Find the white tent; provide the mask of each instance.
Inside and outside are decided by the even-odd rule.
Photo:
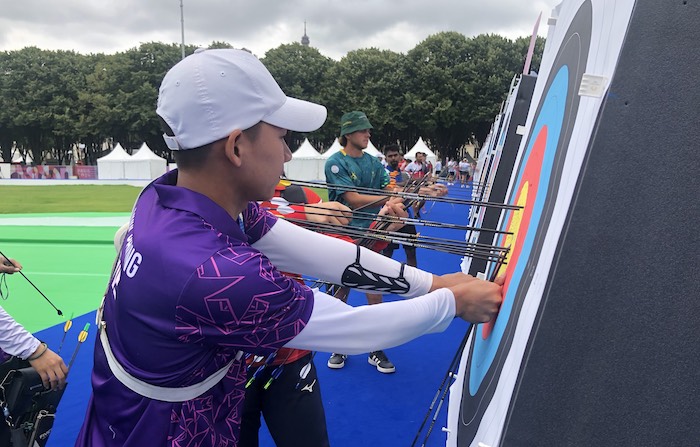
[[[113,149],[108,155],[102,157],[97,160],[98,170],[98,179],[125,179],[125,166],[130,157],[119,143]]]
[[[328,158],[336,152],[340,151],[342,148],[337,138],[336,138],[334,142],[328,150],[322,154],[322,157],[326,159]],[[373,144],[370,139],[368,146],[364,151],[376,157],[381,158],[382,154]]]
[[[144,142],[136,153],[128,159],[125,165],[125,179],[145,179],[149,180],[157,178],[167,172],[167,160],[155,154]]]
[[[22,158],[22,154],[19,149],[14,149],[10,152],[12,152],[12,158],[11,163],[21,163],[25,162],[25,159]],[[33,158],[31,152],[32,151],[26,151],[25,156],[26,157],[26,163],[33,163]]]
[[[285,164],[285,173],[288,178],[296,180],[304,180],[309,181],[322,179],[325,160],[321,155],[310,143],[306,138],[301,146],[294,152],[290,161]]]
[[[311,144],[308,139],[305,139],[303,143],[299,147],[293,154],[293,158],[306,159],[313,158],[317,158],[321,156],[321,155]]]
[[[342,147],[339,142],[337,137],[333,143],[322,155],[323,159],[328,159],[330,156],[339,151],[343,148]]]
[[[419,139],[415,144],[404,156],[404,157],[415,161],[417,152],[422,152],[426,154],[426,161],[430,161],[434,167],[437,161],[437,157],[435,153],[430,150],[421,137]]]

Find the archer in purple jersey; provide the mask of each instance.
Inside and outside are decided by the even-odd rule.
[[[145,446],[166,447],[236,447],[245,388],[245,356],[270,354],[282,347],[357,354],[402,344],[422,334],[444,330],[456,315],[471,321],[488,321],[496,314],[501,298],[501,286],[460,274],[437,276],[399,263],[345,241],[314,233],[262,211],[254,201],[271,199],[284,163],[292,158],[285,141],[288,128],[305,133],[319,128],[327,115],[324,107],[286,97],[264,66],[252,54],[239,50],[205,50],[185,58],[168,72],[160,88],[157,113],[163,121],[165,141],[173,152],[179,168],[150,183],[138,198],[98,316],[99,337],[96,343],[92,381],[93,393],[76,446],[87,447]],[[280,271],[303,274],[357,289],[396,293],[414,299],[356,308],[286,277]]]
[[[236,222],[215,203],[198,193],[175,186],[176,172],[172,172],[145,189],[136,204],[131,224],[106,294],[104,316],[111,347],[117,359],[131,374],[156,385],[167,387],[179,387],[191,385],[212,374],[234,359],[239,350],[256,354],[270,354],[298,334],[309,319],[313,303],[311,290],[280,274],[261,253],[250,246],[269,230],[277,218],[260,210],[253,201],[242,215],[242,222]],[[111,402],[120,402],[121,410],[101,411],[95,398],[90,401],[87,424],[81,433],[78,445],[193,445],[235,445],[240,419],[238,412],[244,397],[245,365],[236,360],[218,384],[198,398],[182,403],[158,402],[135,394],[112,376],[100,343],[96,346],[93,385],[95,394],[110,396],[101,404],[111,406]]]

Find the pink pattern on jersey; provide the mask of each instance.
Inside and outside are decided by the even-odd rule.
[[[253,349],[258,353],[269,353],[279,348],[299,333],[305,325],[304,320],[290,316],[302,307],[296,303],[312,298],[312,292],[306,287],[281,275],[263,254],[245,244],[223,249],[201,265],[197,270],[198,291],[204,292],[198,301],[191,300],[177,308],[177,331],[179,340],[186,343],[213,343],[224,348],[221,355],[215,356],[212,367],[195,371],[192,383],[198,382],[230,361],[237,350]],[[171,445],[179,447],[202,447],[206,446],[233,447],[237,444],[243,400],[245,395],[246,368],[238,361],[233,363],[224,379],[202,397],[183,403],[178,410],[174,408],[171,417]],[[259,213],[258,218],[246,222],[246,228],[254,228],[263,234],[268,230],[269,220],[264,218],[265,213]],[[244,272],[240,275],[227,275],[223,272]]]

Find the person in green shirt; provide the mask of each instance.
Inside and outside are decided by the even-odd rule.
[[[363,213],[377,214],[386,202],[402,202],[401,198],[361,193],[354,190],[355,187],[371,188],[390,191],[390,177],[379,159],[363,151],[368,147],[372,126],[365,113],[357,110],[342,115],[339,143],[344,147],[327,159],[325,166],[326,182],[333,185],[329,190],[329,200],[339,202],[354,210],[361,207]],[[368,362],[383,373],[395,373],[395,367],[382,350],[369,353]],[[339,353],[333,353],[327,362],[328,368],[339,369],[344,367],[347,356]],[[349,225],[361,228],[369,228],[374,219],[355,214]],[[368,305],[382,303],[382,295],[367,293]],[[339,298],[347,301],[347,294]]]

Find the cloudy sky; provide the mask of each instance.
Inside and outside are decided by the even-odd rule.
[[[546,35],[546,20],[551,10],[561,0],[229,0],[184,0],[185,43],[204,46],[215,40],[250,49],[261,58],[268,50],[281,44],[299,41],[303,34],[305,21],[312,46],[328,57],[339,59],[350,50],[373,47],[405,53],[430,35],[442,31],[458,31],[469,37],[484,33],[495,33],[511,38],[530,35],[538,15],[543,12],[539,35]],[[181,41],[180,0],[0,0],[0,50],[15,50],[30,46],[53,50],[73,50],[83,53],[112,53],[137,47],[140,43],[154,41],[177,44]]]

